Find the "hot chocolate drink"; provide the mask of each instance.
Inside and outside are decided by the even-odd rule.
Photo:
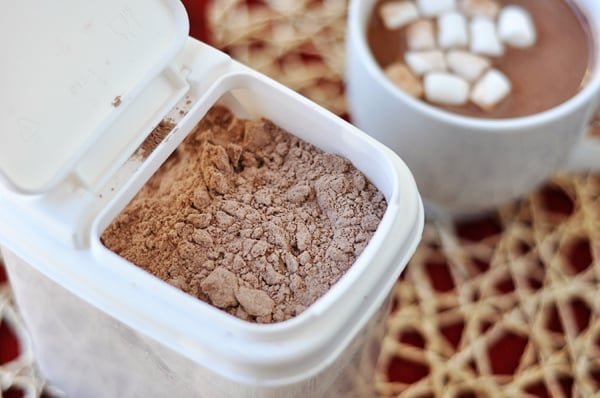
[[[588,23],[571,0],[540,1],[536,0],[467,0],[431,2],[415,1],[380,0],[372,10],[368,27],[368,42],[375,59],[392,79],[413,79],[408,89],[403,88],[412,95],[449,111],[470,116],[490,118],[509,118],[530,115],[547,110],[567,100],[576,94],[585,82],[592,59],[592,39]],[[521,9],[530,16],[531,25],[535,28],[532,42],[525,46],[503,45],[501,54],[485,54],[483,68],[492,69],[505,80],[506,93],[490,106],[475,103],[471,100],[459,104],[429,99],[423,88],[427,83],[426,72],[416,74],[407,65],[407,53],[414,52],[410,42],[411,31],[418,24],[431,23],[437,52],[443,56],[440,69],[447,70],[450,63],[449,53],[469,51],[469,43],[447,44],[441,43],[442,15],[449,12],[455,14],[445,19],[462,18],[466,21],[465,37],[469,35],[469,40],[478,40],[483,37],[485,29],[477,31],[470,14],[459,15],[463,6],[476,6],[493,4],[496,8],[488,18],[498,24],[499,10],[509,7]],[[405,10],[387,21],[382,15],[382,5],[395,2],[398,9],[400,2]],[[442,5],[449,4],[447,11],[441,11],[436,15],[423,15],[423,4]],[[453,97],[457,90],[467,90],[475,85],[476,80],[466,81],[449,89]],[[429,79],[436,88],[447,83]],[[446,36],[455,39],[461,37],[455,32]],[[390,28],[389,21],[397,25]],[[512,22],[508,22],[508,29],[512,28]]]

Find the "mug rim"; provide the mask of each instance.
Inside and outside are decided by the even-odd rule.
[[[385,76],[383,70],[375,60],[366,40],[366,28],[374,5],[377,0],[350,0],[348,15],[347,29],[355,34],[350,36],[358,36],[358,40],[348,45],[358,46],[359,57],[363,59],[368,73],[392,96],[431,118],[467,128],[475,128],[488,132],[500,131],[505,134],[509,130],[514,131],[536,125],[551,122],[564,117],[583,106],[593,103],[594,97],[600,100],[600,34],[598,25],[590,21],[589,26],[594,51],[591,55],[594,57],[592,66],[583,78],[588,80],[577,93],[561,103],[549,109],[523,116],[504,118],[483,118],[463,115],[439,108],[420,99],[414,98],[397,87]],[[587,10],[580,6],[581,0],[568,0],[574,3],[587,18],[594,19]],[[359,7],[365,3],[369,3],[366,15],[361,15]],[[600,16],[598,20],[600,24]]]

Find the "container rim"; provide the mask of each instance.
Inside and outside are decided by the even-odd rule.
[[[116,318],[194,361],[207,365],[223,374],[234,374],[236,378],[252,381],[258,379],[280,383],[315,373],[334,360],[334,354],[342,349],[373,314],[376,308],[382,303],[419,242],[423,226],[423,209],[416,185],[408,168],[395,153],[355,127],[286,87],[236,62],[233,71],[219,78],[182,120],[178,129],[180,138],[169,140],[170,150],[154,151],[166,158],[213,104],[226,93],[243,88],[269,104],[261,109],[263,115],[298,137],[306,139],[310,126],[323,126],[323,130],[335,132],[335,139],[311,136],[321,142],[314,144],[324,150],[334,149],[367,175],[386,196],[388,208],[373,238],[352,266],[328,292],[299,315],[287,321],[265,325],[255,324],[236,318],[173,287],[144,271],[102,246],[99,239],[101,232],[162,163],[158,156],[141,166],[139,174],[118,192],[93,222],[90,246],[98,271],[113,276],[110,280],[119,280],[120,290],[112,281],[107,292],[92,300]],[[330,326],[333,322],[347,326],[340,331]],[[370,292],[360,297],[354,293],[360,289]],[[357,315],[353,307],[369,311]],[[155,318],[158,309],[162,319]],[[383,289],[377,284],[384,284],[388,289]]]

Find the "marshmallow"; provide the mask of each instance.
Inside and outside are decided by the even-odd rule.
[[[511,82],[503,73],[496,69],[489,69],[483,76],[474,86],[471,93],[470,98],[471,101],[481,108],[487,111],[491,110],[511,92]]]
[[[470,52],[459,50],[450,50],[446,56],[446,62],[449,70],[468,81],[472,82],[479,78],[487,68],[489,68],[491,63],[488,59],[482,56],[470,53]]]
[[[415,20],[419,17],[419,12],[414,2],[410,1],[396,1],[396,2],[383,3],[379,9],[380,16],[385,27],[390,30],[398,29]]]
[[[456,7],[456,0],[417,0],[417,5],[421,13],[425,17],[432,17],[437,16],[447,11],[454,10]]]
[[[470,48],[471,52],[489,56],[502,56],[504,52],[504,47],[497,34],[495,24],[491,19],[483,17],[474,17],[470,23],[470,38],[471,36]]]
[[[477,16],[482,17],[486,17],[493,20],[497,17],[500,10],[500,4],[495,0],[459,0],[458,8],[465,16],[469,18],[473,18]]]
[[[469,42],[467,26],[467,20],[464,15],[456,11],[450,11],[443,14],[438,17],[438,43],[441,48],[450,48],[467,46]]]
[[[536,30],[532,19],[529,13],[524,8],[514,5],[510,5],[503,8],[500,12],[498,20],[498,34],[501,40],[509,45],[520,48],[530,47],[536,42]]]
[[[406,63],[413,73],[418,76],[422,76],[426,73],[434,71],[442,71],[446,70],[446,61],[443,52],[439,50],[427,50],[425,51],[409,51],[405,53],[404,58]]]
[[[409,68],[404,64],[400,62],[396,62],[386,67],[384,71],[390,80],[397,86],[413,97],[421,97],[423,94],[423,88],[421,80],[412,74]]]
[[[406,32],[407,42],[408,48],[411,50],[426,50],[436,48],[435,29],[433,21],[429,20],[419,20],[409,25]]]
[[[463,105],[468,101],[469,93],[469,85],[467,81],[455,75],[445,72],[432,72],[425,75],[424,82],[424,88],[425,98],[431,102],[444,105]]]

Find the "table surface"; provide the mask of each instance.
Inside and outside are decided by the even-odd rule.
[[[466,222],[426,222],[423,240],[395,287],[393,308],[387,321],[387,331],[379,361],[380,367],[375,380],[381,397],[515,397],[593,397],[600,388],[600,302],[597,298],[600,281],[600,174],[555,175],[547,184],[514,203],[509,203],[482,217]],[[224,0],[202,1],[186,0],[192,35],[229,53],[235,58],[280,81],[343,117],[347,117],[343,93],[343,48],[346,1],[249,1]],[[35,358],[22,355],[30,349],[4,271],[0,265],[0,396],[11,398],[25,396],[60,396],[58,391],[45,383],[35,368]],[[273,31],[282,32],[294,32],[286,37],[274,37]]]

